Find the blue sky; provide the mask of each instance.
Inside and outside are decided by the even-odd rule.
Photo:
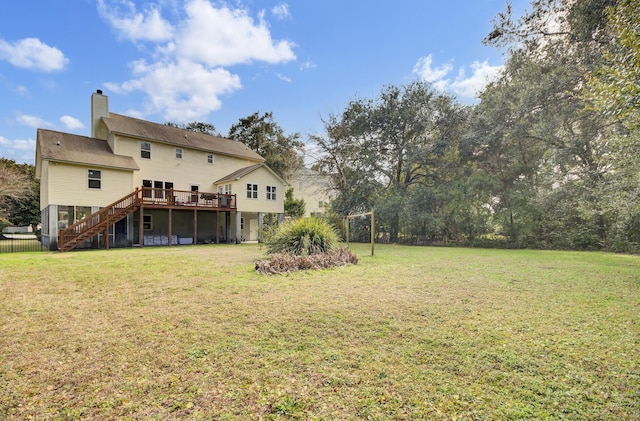
[[[108,96],[111,111],[161,123],[200,121],[210,122],[225,136],[233,123],[255,112],[270,112],[287,134],[298,132],[305,141],[308,134],[323,133],[322,117],[341,112],[351,99],[376,97],[387,84],[401,85],[419,79],[434,83],[434,87],[454,93],[462,103],[473,103],[476,92],[499,71],[504,59],[502,52],[480,43],[492,28],[491,19],[505,8],[505,0],[368,0],[299,0],[295,1],[231,0],[224,2],[205,0],[25,0],[5,2],[0,15],[0,156],[28,163],[34,163],[36,127],[84,135],[90,133],[90,94],[100,88]],[[513,0],[514,10],[519,14],[529,3],[525,0]]]

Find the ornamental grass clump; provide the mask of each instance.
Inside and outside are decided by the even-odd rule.
[[[314,217],[286,221],[282,224],[274,231],[269,234],[265,240],[268,254],[283,253],[298,256],[306,256],[321,253],[326,253],[338,247],[339,241],[338,235],[334,228],[325,221]]]
[[[291,220],[284,223],[266,235],[265,242],[270,259],[256,262],[256,271],[260,273],[273,274],[292,272],[303,270],[327,268],[354,264],[358,262],[357,256],[345,247],[340,247],[338,235],[333,227],[323,220],[312,217],[311,218]]]

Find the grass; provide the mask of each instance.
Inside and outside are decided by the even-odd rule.
[[[351,245],[361,260],[356,266],[271,277],[254,273],[254,261],[264,256],[259,245],[220,246],[216,245],[59,253],[0,254],[0,418],[13,419],[325,419],[473,419],[477,420],[560,419],[613,420],[640,418],[640,257],[597,253],[433,248],[380,245],[372,258],[367,245]]]

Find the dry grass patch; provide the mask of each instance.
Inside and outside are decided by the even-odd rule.
[[[454,419],[640,419],[640,319],[640,257],[596,253],[541,252],[377,246],[375,257],[368,257],[367,246],[355,246],[360,258],[360,265],[273,277],[256,274],[253,264],[264,252],[258,245],[208,246],[10,255],[0,255],[0,418],[77,419],[81,418],[132,419]]]
[[[351,250],[346,247],[342,247],[330,251],[307,255],[293,255],[285,253],[281,253],[271,254],[268,259],[264,259],[256,261],[255,269],[258,273],[270,275],[288,273],[303,270],[313,270],[331,268],[350,265],[358,262],[357,256]]]

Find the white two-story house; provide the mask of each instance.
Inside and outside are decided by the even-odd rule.
[[[42,243],[51,249],[69,250],[82,247],[116,247],[234,242],[259,240],[264,216],[273,213],[281,220],[284,213],[285,181],[264,164],[264,159],[241,142],[133,118],[109,112],[108,97],[99,90],[91,96],[91,138],[38,128],[36,151],[36,177],[40,179]]]

